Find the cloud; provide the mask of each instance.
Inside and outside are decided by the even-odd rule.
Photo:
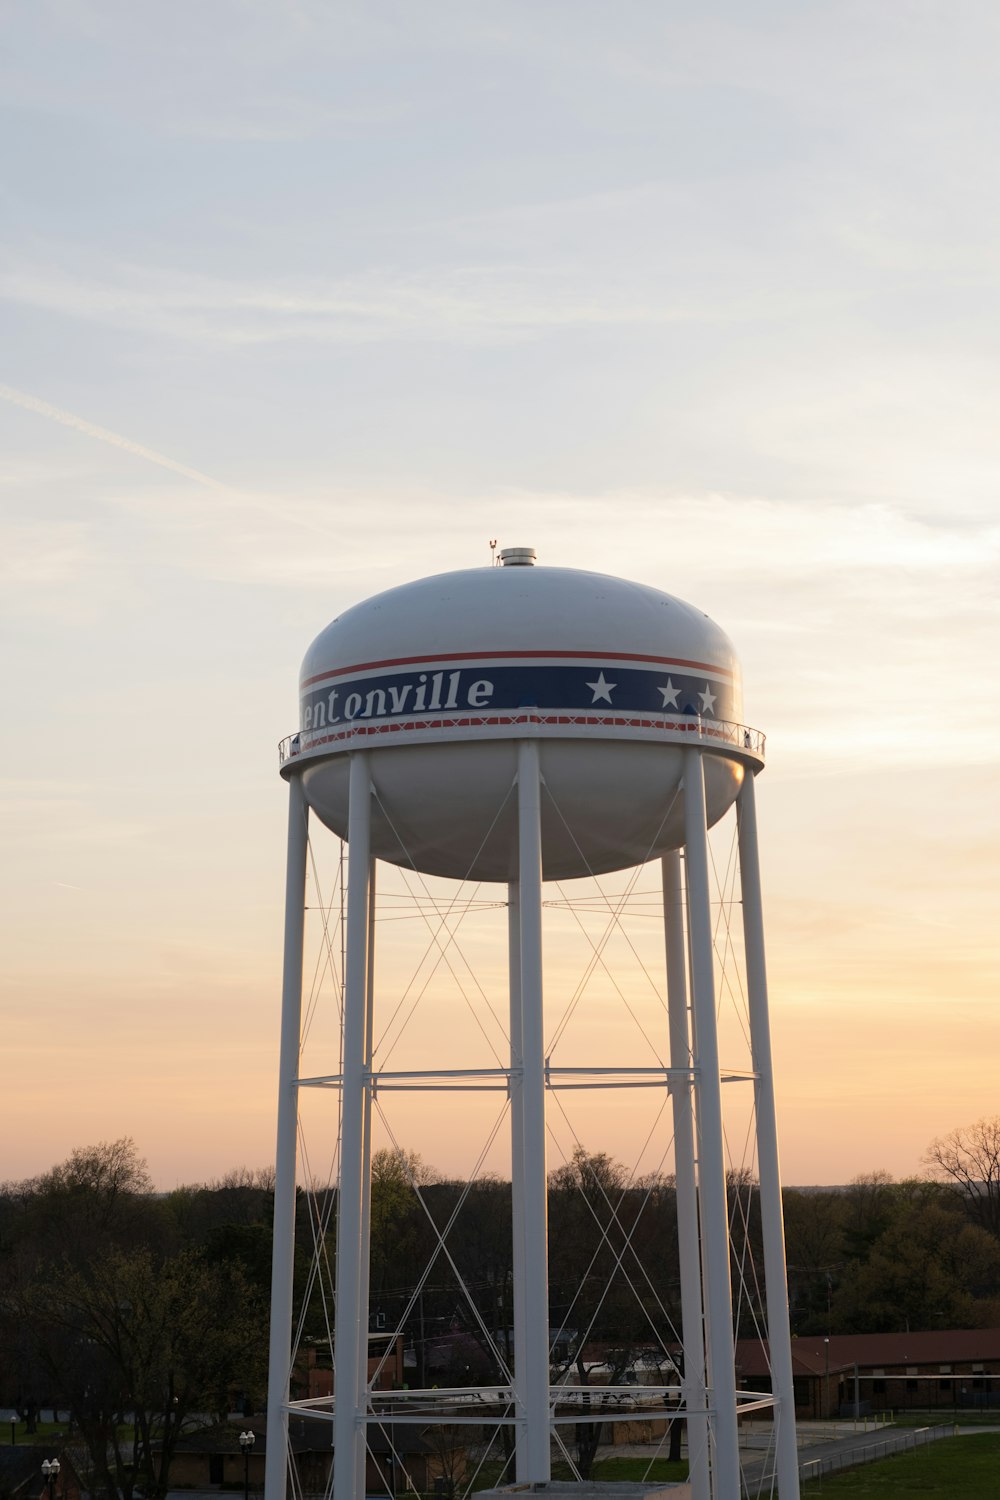
[[[94,550],[89,540],[87,526],[82,523],[7,523],[0,528],[0,584],[6,589],[22,588],[30,590],[64,585],[79,577],[94,560]]]
[[[15,454],[7,452],[0,466],[0,487],[18,493],[51,486],[64,485],[71,486],[91,477],[91,472],[84,464],[55,461],[47,455],[39,457]]]
[[[771,298],[752,299],[744,292],[700,297],[673,297],[652,286],[638,286],[624,274],[599,279],[565,266],[556,269],[527,264],[463,264],[409,271],[387,267],[326,279],[306,276],[285,283],[182,275],[152,267],[119,264],[103,275],[90,277],[52,267],[10,264],[0,273],[0,299],[136,332],[221,347],[287,342],[352,344],[395,339],[469,343],[518,341],[548,332],[578,328],[644,327],[695,322],[720,322],[732,318],[759,318]],[[783,310],[788,309],[788,293],[777,294]]]
[[[357,108],[337,108],[325,99],[302,99],[291,95],[224,103],[204,100],[201,107],[186,111],[179,117],[168,118],[164,125],[166,134],[207,141],[256,143],[304,141],[316,137],[334,137],[398,124],[407,112],[403,101],[387,100],[383,103],[358,104]]]

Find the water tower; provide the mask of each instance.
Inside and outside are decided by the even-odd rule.
[[[516,1436],[516,1481],[547,1486],[556,1398],[550,1388],[546,1189],[546,1097],[565,1082],[546,1060],[543,1037],[542,883],[598,875],[656,861],[661,869],[670,1065],[655,1082],[669,1091],[674,1130],[684,1362],[658,1391],[664,1412],[681,1403],[686,1413],[694,1500],[736,1500],[741,1491],[738,1427],[741,1411],[773,1407],[777,1478],[784,1500],[799,1493],[753,779],[763,765],[763,735],[743,723],[740,668],[730,640],[703,612],[659,590],[594,573],[538,565],[528,547],[501,552],[501,565],[434,576],[385,592],[344,612],[317,637],[302,663],[300,728],[282,747],[281,770],[290,792],[267,1447],[267,1500],[285,1500],[288,1450],[289,1382],[298,1100],[306,1080],[299,1076],[304,904],[309,815],[348,843],[341,1060],[321,1082],[339,1091],[341,1135],[336,1264],[335,1397],[328,1407],[334,1450],[334,1500],[363,1497],[366,1431],[381,1416],[367,1377],[371,1101],[384,1080],[372,1061],[373,890],[378,860],[451,879],[496,882],[508,908],[510,1055],[500,1082],[509,1092],[513,1221],[514,1356],[509,1388],[500,1393]],[[744,1079],[753,1092],[771,1376],[770,1392],[738,1390],[735,1362],[727,1186],[709,879],[708,830],[736,805],[751,1065]],[[634,1086],[637,1069],[607,1068],[601,1087]],[[557,1400],[572,1411],[575,1390],[563,1383]]]

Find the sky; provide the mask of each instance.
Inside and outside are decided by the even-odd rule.
[[[782,1170],[788,1183],[842,1182],[871,1169],[914,1175],[931,1138],[997,1110],[1000,560],[1000,100],[996,86],[1000,15],[991,3],[658,3],[250,0],[139,6],[128,0],[7,0],[0,68],[0,561],[4,675],[1,1178],[34,1175],[81,1145],[132,1135],[161,1188],[273,1159],[286,805],[275,745],[295,727],[297,668],[312,637],[347,605],[416,576],[490,563],[489,543],[535,546],[540,562],[622,574],[692,600],[731,634],[743,660],[746,718],[769,736],[759,798]],[[463,1169],[453,1130],[430,1138],[427,1157],[442,1171]]]

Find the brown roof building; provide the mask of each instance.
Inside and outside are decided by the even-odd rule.
[[[796,1413],[801,1418],[822,1419],[891,1410],[926,1409],[947,1413],[979,1407],[1000,1406],[1000,1328],[968,1330],[941,1330],[898,1333],[799,1337],[791,1340]],[[770,1391],[770,1365],[767,1347],[758,1341],[742,1340],[736,1344],[737,1385],[746,1390]]]
[[[408,1424],[393,1424],[388,1417],[383,1427],[370,1426],[367,1439],[366,1490],[378,1494],[423,1491],[433,1488],[436,1480],[450,1473],[465,1471],[464,1442],[469,1429],[462,1428],[461,1438],[440,1439],[430,1428],[422,1432]],[[263,1490],[266,1454],[266,1428],[260,1421],[246,1424],[256,1434],[251,1454],[245,1456],[239,1445],[239,1426],[219,1425],[181,1436],[171,1468],[171,1487],[205,1490],[212,1488],[237,1489],[247,1478],[251,1493],[259,1496]],[[289,1422],[288,1451],[296,1473],[296,1493],[329,1493],[333,1469],[332,1422],[292,1415]],[[24,1500],[47,1500],[34,1494]]]

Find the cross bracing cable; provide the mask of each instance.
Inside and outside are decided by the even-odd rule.
[[[443,1230],[439,1229],[413,1172],[409,1161],[395,1135],[380,1103],[376,1099],[375,1107],[381,1122],[385,1129],[410,1180],[411,1186],[434,1234],[437,1244],[398,1322],[396,1332],[400,1332],[417,1303],[439,1255],[443,1255],[452,1269],[458,1285],[467,1301],[487,1347],[507,1382],[512,1379],[508,1365],[479,1312],[467,1283],[461,1274],[445,1242],[459,1215],[476,1181],[501,1127],[509,1112],[509,1101],[505,1101],[475,1163],[473,1170],[450,1214]]]
[[[670,1339],[676,1339],[677,1332],[672,1318],[664,1305],[661,1297],[632,1242],[653,1192],[653,1182],[647,1185],[630,1229],[626,1231],[618,1211],[634,1181],[634,1171],[622,1186],[617,1202],[613,1205],[602,1183],[592,1172],[592,1179],[611,1215],[607,1226],[603,1223],[581,1183],[578,1188],[601,1235],[586,1271],[577,1288],[559,1333],[564,1331],[602,1248],[606,1246],[614,1258],[613,1274],[602,1280],[602,1292],[585,1332],[579,1341],[581,1348],[587,1341],[614,1283],[614,1274],[620,1273],[657,1342],[662,1343],[649,1309],[624,1264],[626,1255],[630,1253],[669,1331]],[[573,1139],[582,1146],[561,1101],[557,1099],[557,1103]],[[623,1239],[620,1250],[616,1250],[609,1233],[612,1225],[616,1225]],[[669,1144],[660,1163],[670,1150]],[[568,1165],[568,1158],[560,1151]]]
[[[325,977],[328,973],[333,983],[339,1015],[342,1021],[342,983],[343,965],[337,963],[330,931],[330,912],[336,909],[339,915],[341,932],[343,924],[343,890],[339,891],[340,899],[336,906],[323,902],[322,887],[313,842],[310,838],[307,845],[311,874],[317,897],[316,909],[320,913],[321,929],[321,941],[315,964],[300,1035],[300,1049],[307,1041]],[[334,882],[334,892],[342,883],[342,857],[340,871]],[[342,856],[343,842],[339,841]],[[313,908],[307,904],[306,911]]]
[[[621,905],[613,911],[599,942],[595,944],[575,910],[570,906],[574,918],[591,948],[591,956],[546,1049],[548,1056],[554,1052],[580,1002],[588,984],[599,966],[603,969],[622,1002],[659,1063],[666,1066],[625,996],[613,972],[604,959],[604,952],[613,934],[622,931],[620,919]]]
[[[642,872],[642,864],[634,867],[627,889],[615,904],[606,895],[600,882],[588,864],[588,872],[610,913],[609,921],[598,945],[594,943],[571,902],[565,902],[592,949],[591,958],[547,1048],[549,1054],[554,1051],[579,1003],[583,993],[598,965],[603,968],[621,1000],[653,1054],[662,1065],[662,1058],[632,1008],[616,978],[604,959],[604,952],[614,930],[621,934],[639,965],[660,1005],[664,1005],[662,993],[650,974],[622,922],[621,915]],[[572,833],[550,791],[546,788],[548,797],[571,837]],[[661,821],[661,826],[668,816],[676,795],[676,791]],[[659,835],[656,831],[651,848]],[[587,863],[585,857],[577,846],[582,858]]]
[[[753,1188],[756,1180],[752,1173],[755,1111],[755,1106],[747,1127],[739,1176],[734,1184],[733,1204],[730,1216],[730,1239],[732,1244],[738,1216],[743,1233],[743,1243],[739,1262],[740,1304],[736,1318],[736,1327],[739,1328],[739,1318],[743,1308],[743,1297],[746,1293],[746,1305],[752,1319],[756,1336],[765,1343],[765,1331],[761,1325],[761,1316],[764,1305],[764,1290],[761,1284],[758,1267],[754,1258],[749,1214]],[[750,1173],[750,1195],[744,1200],[742,1182],[745,1171]],[[750,1273],[748,1278],[747,1271],[748,1264]]]
[[[570,1468],[572,1477],[577,1483],[581,1483],[582,1479],[578,1468],[564,1441],[558,1426],[555,1426],[553,1430],[556,1444],[568,1464]]]
[[[723,880],[719,878],[712,841],[708,844],[711,869],[719,895],[718,910],[713,932],[713,947],[719,961],[718,1012],[721,1016],[724,993],[728,993],[748,1050],[750,1046],[745,988],[733,937],[731,915],[734,907],[742,907],[742,899],[734,894],[739,871],[738,858],[738,830],[734,830]],[[725,941],[720,946],[719,933],[724,927]]]
[[[387,1049],[380,1058],[380,1065],[384,1068],[397,1048],[423,998],[442,964],[447,969],[499,1066],[503,1066],[501,1058],[448,955],[447,948],[452,947],[461,958],[494,1021],[502,1027],[457,938],[457,929],[469,909],[460,910],[453,928],[448,924],[452,914],[450,909],[441,915],[436,928],[424,911],[418,913],[431,933],[430,939],[417,962],[412,975],[373,1049],[373,1058],[383,1047]],[[419,990],[411,999],[411,993],[422,970],[433,954],[434,958]],[[388,1041],[391,1028],[409,999],[409,1007],[394,1037]],[[448,933],[448,943],[441,944],[441,932]]]
[[[406,1029],[422,996],[441,961],[445,964],[498,1064],[502,1066],[501,1059],[448,956],[448,949],[453,946],[462,959],[485,1006],[505,1042],[509,1044],[509,1036],[457,940],[456,932],[448,927],[448,919],[458,899],[461,882],[452,901],[443,914],[437,927],[421,912],[432,936],[416,971],[421,968],[427,956],[436,946],[438,957],[424,985],[409,1011],[388,1051],[381,1061],[385,1065]],[[431,896],[424,878],[376,789],[374,795],[384,817],[427,897]],[[474,867],[513,792],[513,782],[505,794],[467,868],[467,875]],[[385,1043],[388,1033],[416,978],[415,973],[373,1050],[373,1054]],[[442,944],[440,936],[442,931],[448,932],[448,941]],[[464,910],[459,917],[456,928],[465,914]]]
[[[332,1186],[339,1149],[339,1129],[337,1143],[326,1184],[317,1191],[314,1187],[305,1195],[313,1248],[292,1346],[292,1362],[298,1353],[314,1288],[319,1285],[321,1304],[328,1341],[333,1348],[333,1330],[327,1296],[333,1297],[334,1278],[328,1255],[327,1238],[335,1197],[339,1200],[339,1194],[333,1195]],[[301,1120],[299,1126],[299,1147],[306,1173],[310,1177],[308,1148]],[[317,1200],[323,1198],[322,1206],[317,1208]]]

